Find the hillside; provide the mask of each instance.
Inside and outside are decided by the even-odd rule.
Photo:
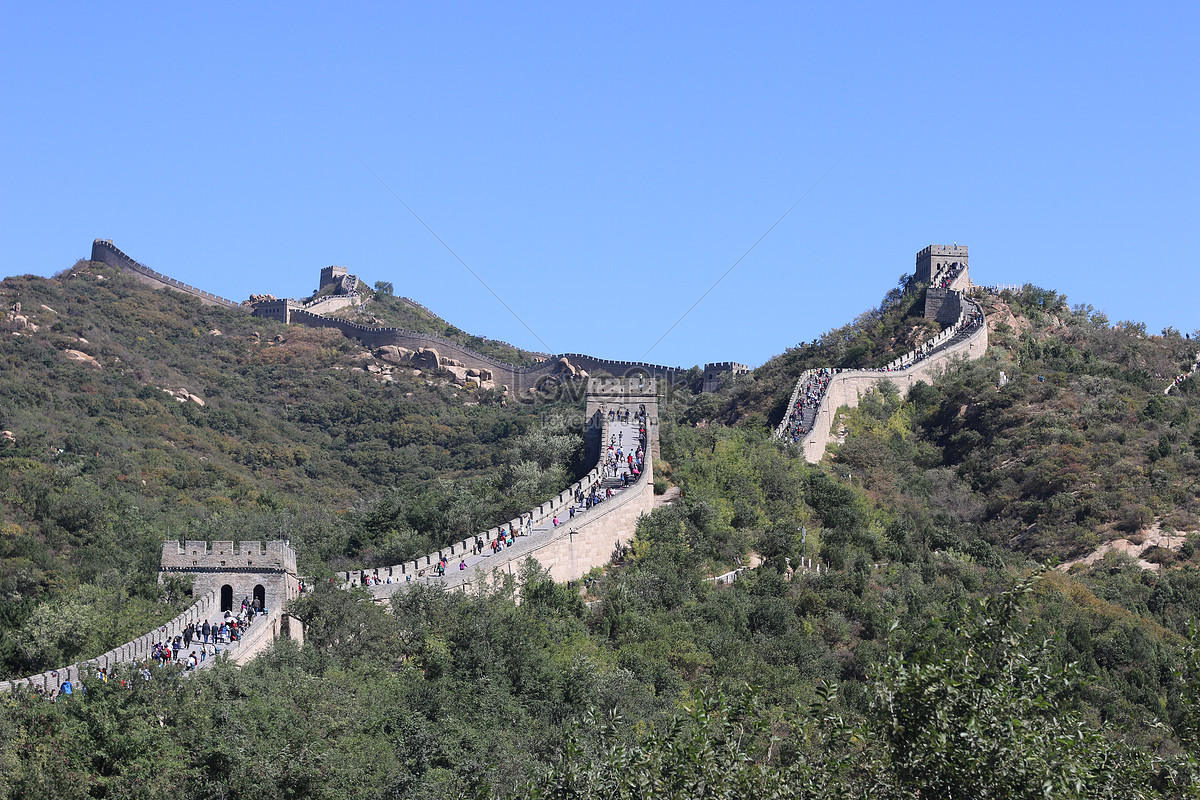
[[[909,315],[918,297],[898,289],[879,307],[707,395],[680,387],[663,398],[656,479],[682,493],[639,521],[635,541],[579,585],[555,584],[530,561],[508,583],[477,596],[424,588],[397,594],[386,610],[359,593],[322,583],[291,607],[306,628],[303,648],[284,640],[240,671],[225,663],[186,678],[168,666],[146,681],[91,683],[84,702],[19,697],[0,708],[0,794],[41,798],[86,775],[92,797],[172,791],[180,796],[631,797],[825,798],[1196,797],[1200,764],[1200,636],[1188,629],[1200,609],[1195,497],[1198,399],[1193,379],[1166,396],[1162,390],[1192,357],[1191,340],[1170,330],[1156,337],[1034,286],[984,297],[993,346],[983,359],[959,365],[902,399],[883,383],[840,421],[845,438],[818,465],[770,437],[798,374],[808,367],[884,364],[931,329]],[[237,340],[245,354],[222,362],[233,386],[252,377],[265,399],[239,398],[288,447],[328,428],[279,403],[276,393],[306,386],[291,402],[317,398],[330,372],[362,398],[362,417],[333,417],[369,438],[392,430],[378,420],[398,388],[352,366],[365,356],[321,332],[263,326]],[[329,558],[360,558],[428,505],[410,502],[407,488],[327,517],[304,493],[327,488],[297,465],[266,463],[252,471],[215,445],[201,451],[283,509],[236,506],[238,525],[290,523],[294,542],[318,547],[339,532]],[[465,482],[486,480],[485,445],[448,436],[460,414],[511,414],[512,433],[490,443],[502,453],[567,452],[570,429],[527,425],[520,410],[437,384],[425,387],[425,426]],[[26,429],[43,413],[102,437],[116,424],[73,421],[87,396],[133,390],[110,376],[117,351],[94,352],[102,368],[80,373],[49,341],[17,336],[53,372],[38,412],[20,412]],[[210,446],[208,428],[186,418],[236,401],[200,382],[203,409],[169,399],[148,418],[192,432],[185,449]],[[207,487],[154,488],[149,481],[136,501],[184,506],[174,519],[208,533]],[[1052,565],[1121,537],[1158,541],[1156,531],[1176,534],[1143,565],[1118,550],[1065,571]],[[328,439],[329,465],[374,486],[339,434]],[[39,531],[13,541],[34,542],[61,523],[28,515],[37,495],[4,513]],[[197,328],[161,343],[167,364],[184,362],[170,351],[222,339]],[[93,269],[78,279],[35,283],[61,303],[76,282],[99,294]],[[195,320],[237,331],[236,322],[190,307]],[[261,354],[285,352],[307,341],[306,353],[280,365]],[[59,388],[71,382],[114,381],[89,392]],[[155,436],[135,430],[130,441],[149,451]],[[729,582],[713,580],[741,564],[756,565]],[[494,482],[516,471],[500,460]],[[52,456],[37,468],[62,474]]]
[[[152,605],[160,594],[156,581],[159,544],[166,538],[253,539],[289,538],[296,544],[311,575],[347,565],[394,563],[509,518],[569,483],[582,458],[581,422],[572,406],[537,396],[523,402],[443,376],[385,364],[335,331],[285,326],[232,310],[206,306],[183,294],[151,290],[103,264],[81,263],[51,279],[17,276],[0,282],[0,306],[8,311],[0,352],[0,461],[0,588],[6,600],[0,630],[19,631],[37,612],[54,617],[52,602],[103,593],[97,611],[125,621],[116,627],[125,633],[148,626],[139,615],[114,613],[129,595]],[[17,636],[5,634],[0,671],[10,675],[31,668],[30,655],[15,655]],[[56,647],[36,657],[54,664]]]
[[[1060,295],[1030,287],[1024,291],[985,298],[992,345],[988,358],[961,368],[927,390],[912,393],[903,405],[885,396],[847,416],[848,437],[833,460],[861,477],[867,487],[896,502],[915,489],[927,492],[922,475],[931,470],[951,471],[971,497],[962,501],[971,507],[982,533],[1042,559],[1077,557],[1114,538],[1147,533],[1150,528],[1179,532],[1177,546],[1187,532],[1200,530],[1200,419],[1194,382],[1186,382],[1167,396],[1163,390],[1178,372],[1194,360],[1196,343],[1173,329],[1155,337],[1133,322],[1112,325],[1087,305],[1069,309]]]
[[[395,296],[384,286],[372,292],[361,286],[360,291],[369,293],[372,299],[362,307],[351,306],[332,312],[331,316],[337,317],[368,326],[388,326],[421,333],[432,334],[443,337],[484,355],[518,366],[532,366],[546,359],[546,354],[525,351],[503,342],[468,333],[444,320],[425,307],[409,299]]]

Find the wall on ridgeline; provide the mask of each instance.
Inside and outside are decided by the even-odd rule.
[[[632,541],[638,517],[653,510],[653,465],[658,439],[657,386],[653,379],[637,378],[590,378],[587,402],[587,437],[600,445],[609,440],[607,410],[628,409],[632,414],[645,406],[649,442],[642,472],[630,486],[574,518],[565,513],[574,502],[575,494],[605,480],[600,458],[601,447],[589,448],[589,454],[597,463],[585,477],[522,516],[531,517],[534,529],[561,515],[560,526],[529,536],[518,536],[513,546],[504,548],[488,560],[488,570],[449,570],[443,578],[428,577],[442,556],[452,560],[472,552],[476,536],[472,536],[411,561],[392,566],[343,572],[341,576],[349,586],[362,586],[364,576],[378,576],[384,583],[366,587],[378,601],[420,582],[452,589],[475,590],[494,580],[497,573],[515,573],[525,558],[534,557],[559,581],[573,580],[610,561],[617,545]],[[513,519],[478,535],[485,545],[497,539],[503,530],[522,530],[521,519]]]
[[[460,588],[464,591],[478,591],[483,587],[497,582],[497,573],[515,573],[526,558],[534,558],[558,582],[577,580],[594,568],[611,562],[619,546],[629,544],[634,538],[638,519],[654,509],[652,451],[645,455],[645,469],[634,484],[609,500],[553,530],[548,538],[534,538],[504,551],[504,561],[491,567],[491,572],[476,571],[451,588]]]
[[[502,384],[517,392],[526,391],[559,374],[561,368],[558,360],[565,357],[571,365],[591,373],[606,372],[617,377],[638,374],[674,382],[680,379],[685,371],[680,368],[640,362],[599,359],[582,354],[569,353],[554,357],[534,367],[520,367],[480,353],[444,337],[389,327],[366,326],[346,320],[324,316],[292,307],[289,314],[289,322],[314,327],[335,328],[349,338],[359,339],[366,348],[374,349],[387,345],[394,345],[415,351],[423,348],[436,350],[440,357],[448,357],[461,362],[468,368],[491,371],[495,384]]]
[[[243,310],[240,304],[183,283],[153,270],[129,257],[113,245],[111,241],[96,239],[93,243],[91,259],[119,269],[133,276],[141,282],[154,287],[170,289],[197,297],[203,304]]]
[[[976,359],[985,355],[988,344],[986,320],[981,307],[963,293],[973,285],[969,276],[966,246],[930,245],[917,254],[914,280],[919,283],[933,283],[926,291],[924,315],[949,326],[919,347],[894,360],[881,369],[834,371],[818,405],[811,429],[800,442],[806,459],[813,463],[820,461],[832,436],[831,429],[837,409],[843,406],[856,407],[860,397],[881,380],[892,382],[904,397],[918,381],[930,382],[956,359]],[[773,434],[777,440],[792,442],[791,417],[803,386],[812,371],[802,374],[796,383],[783,418]]]
[[[813,429],[801,442],[806,460],[813,464],[819,462],[833,437],[832,427],[837,410],[842,406],[856,408],[860,398],[881,381],[892,382],[904,397],[919,380],[930,384],[957,359],[973,360],[982,357],[986,352],[988,344],[987,325],[983,323],[967,337],[948,346],[910,367],[888,372],[870,370],[860,371],[847,371],[834,374],[819,407]]]
[[[476,592],[501,580],[503,575],[516,574],[526,558],[534,558],[558,582],[580,579],[595,567],[608,563],[619,546],[633,541],[638,518],[654,509],[652,447],[645,457],[644,470],[635,482],[610,499],[542,534],[517,537],[513,546],[502,549],[488,561],[486,570],[480,568],[464,571],[449,569],[443,578],[417,579],[419,570],[433,571],[440,553],[435,553],[404,565],[404,570],[394,567],[349,572],[350,583],[361,587],[361,575],[376,573],[393,578],[394,583],[364,587],[379,601],[420,582],[453,590]],[[451,555],[469,553],[474,539],[467,539],[445,550]],[[572,501],[570,492],[565,492],[557,498],[556,508],[564,508]],[[497,537],[499,528],[490,530],[481,537],[490,542]],[[556,512],[550,510],[540,521]]]
[[[481,353],[444,337],[389,327],[373,327],[325,316],[331,312],[363,301],[356,293],[319,298],[306,306],[284,299],[259,303],[250,311],[253,315],[292,324],[335,328],[347,337],[360,340],[364,346],[373,349],[386,345],[394,345],[415,351],[422,348],[438,350],[438,356],[451,358],[473,369],[490,371],[496,384],[502,384],[517,392],[525,391],[560,373],[559,359],[566,357],[573,367],[592,373],[604,372],[616,376],[642,374],[674,383],[680,380],[685,369],[641,362],[601,359],[583,354],[570,353],[551,357],[533,367],[520,367]],[[206,304],[247,311],[249,307],[183,283],[155,271],[126,255],[108,240],[95,239],[92,248],[92,259],[120,269],[140,281],[156,288],[168,288],[196,297]],[[344,268],[327,267],[322,272],[322,281],[355,278],[345,274]],[[414,301],[404,299],[409,305],[429,311]]]

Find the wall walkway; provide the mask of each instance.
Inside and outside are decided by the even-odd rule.
[[[610,561],[618,546],[632,541],[639,517],[653,510],[653,455],[658,436],[656,383],[651,380],[596,380],[589,382],[588,410],[592,433],[599,441],[596,467],[557,496],[506,523],[403,564],[343,572],[344,586],[364,586],[379,600],[400,590],[424,583],[473,592],[507,574],[514,574],[525,559],[533,557],[558,581],[573,580]],[[615,440],[628,452],[631,442],[640,443],[645,451],[643,470],[627,487],[604,468],[604,445]],[[587,494],[594,488],[613,490],[613,496],[586,510],[576,502],[577,493]],[[492,552],[490,545],[507,531],[520,531],[513,544]],[[607,418],[609,410],[629,409],[632,420],[627,424]],[[445,576],[436,575],[436,566],[443,557],[448,561]],[[640,425],[635,413],[645,407],[644,423]],[[643,424],[645,441],[637,442]],[[477,538],[484,544],[481,550],[476,547]]]
[[[111,669],[117,665],[138,663],[151,658],[154,645],[182,634],[185,628],[192,623],[202,623],[206,618],[211,620],[219,607],[216,591],[210,591],[201,597],[186,610],[168,623],[132,641],[115,648],[98,657],[87,659],[33,676],[0,683],[0,692],[7,692],[19,687],[39,688],[47,692],[58,688],[64,680],[69,680],[77,686],[81,674],[95,675],[99,668]]]
[[[242,306],[238,303],[183,283],[155,271],[126,255],[107,240],[96,239],[93,243],[91,260],[107,264],[131,274],[142,282],[157,288],[168,288],[196,297],[206,304],[241,310]]]
[[[831,430],[836,410],[843,406],[855,408],[861,396],[871,390],[881,379],[894,383],[904,397],[918,381],[930,382],[956,359],[977,359],[986,353],[988,342],[986,321],[981,307],[956,289],[960,295],[961,313],[953,324],[919,347],[879,369],[865,370],[809,370],[800,376],[790,398],[787,412],[773,435],[777,440],[800,445],[807,461],[814,464],[822,459],[831,437]],[[817,377],[828,377],[816,407],[797,409],[797,403],[802,401]],[[969,285],[969,278],[964,274],[954,276],[949,285]]]

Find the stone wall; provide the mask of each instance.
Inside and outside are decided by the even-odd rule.
[[[95,239],[93,243],[91,260],[107,264],[130,274],[145,284],[158,288],[167,288],[197,297],[205,304],[241,310],[240,304],[183,283],[157,272],[134,260],[115,247],[110,240]]]
[[[947,346],[912,366],[891,371],[864,370],[835,373],[821,402],[813,429],[801,442],[806,459],[813,464],[820,461],[829,442],[833,439],[832,428],[837,409],[843,406],[853,408],[857,406],[861,397],[881,381],[888,381],[895,385],[903,397],[919,381],[930,383],[957,359],[978,359],[986,353],[988,340],[986,324],[982,324],[968,336]]]
[[[82,673],[94,675],[99,668],[110,669],[115,666],[134,663],[150,658],[154,644],[181,635],[189,624],[211,618],[217,611],[218,596],[212,591],[205,593],[190,607],[170,622],[132,641],[113,649],[102,655],[33,676],[9,681],[0,682],[0,692],[7,692],[22,686],[32,689],[39,688],[47,692],[58,688],[63,681],[69,680],[77,686]]]
[[[374,327],[325,316],[292,307],[289,316],[290,323],[317,327],[335,328],[349,338],[359,339],[365,347],[375,349],[389,344],[415,351],[423,348],[436,350],[438,356],[451,358],[464,364],[466,368],[491,371],[493,382],[519,392],[534,388],[558,375],[560,370],[559,360],[565,358],[574,366],[591,373],[604,372],[616,376],[640,374],[674,382],[686,371],[680,368],[641,362],[600,359],[582,354],[570,353],[555,357],[534,367],[520,367],[480,353],[444,337],[389,327]]]
[[[302,305],[303,310],[316,314],[327,314],[351,306],[357,306],[360,302],[358,295],[330,295]]]
[[[638,518],[654,509],[652,448],[646,455],[644,471],[635,483],[612,498],[544,534],[517,537],[514,545],[500,551],[488,564],[488,570],[477,569],[466,571],[449,570],[444,577],[424,581],[447,589],[473,592],[499,582],[504,574],[516,575],[526,558],[535,558],[556,581],[576,580],[594,568],[610,562],[618,546],[633,541]],[[438,562],[438,552],[398,567],[346,572],[350,585],[360,586],[363,574],[376,574],[393,577],[393,583],[365,587],[379,601],[423,581],[416,576],[420,569],[429,569]],[[468,539],[446,550],[451,554],[469,552],[474,539]],[[564,492],[556,508],[570,502],[574,492]],[[498,527],[482,535],[489,543],[498,533]],[[651,428],[652,441],[658,436]]]
[[[632,540],[638,516],[653,509],[653,459],[657,454],[658,429],[657,385],[653,379],[590,378],[587,402],[588,428],[601,443],[608,441],[607,411],[626,408],[633,414],[643,405],[647,415],[647,431],[650,442],[641,475],[631,486],[582,515],[564,519],[558,528],[531,536],[518,536],[514,546],[503,549],[489,564],[488,577],[497,571],[515,573],[520,562],[535,557],[558,581],[578,578],[594,567],[608,563],[617,544]],[[340,575],[348,586],[362,586],[364,576],[378,576],[384,583],[366,588],[379,600],[421,581],[421,572],[429,573],[442,557],[449,559],[472,552],[475,535],[409,562],[380,568],[346,571]],[[604,479],[602,467],[597,463],[588,474],[559,494],[527,512],[535,528],[572,506],[576,492]],[[464,572],[450,571],[436,583],[449,588],[477,588],[493,578],[479,576],[478,570]],[[504,529],[521,529],[520,519],[513,519],[478,535],[486,544],[498,538]],[[599,461],[599,449],[591,456]]]
[[[924,317],[945,325],[953,324],[962,313],[961,294],[957,291],[950,289],[939,289],[930,287],[926,292],[924,311]]]
[[[394,345],[415,351],[422,348],[438,350],[438,355],[462,362],[467,368],[491,371],[495,384],[504,385],[517,392],[526,391],[557,375],[560,369],[557,361],[565,356],[573,366],[590,373],[607,373],[614,376],[641,374],[677,383],[686,369],[643,362],[602,359],[583,354],[569,353],[549,358],[543,363],[531,368],[520,367],[483,354],[443,337],[395,328],[366,326],[323,315],[338,309],[362,302],[357,294],[320,297],[305,307],[291,300],[269,301],[255,305],[252,310],[253,315],[293,324],[335,328],[347,337],[360,340],[364,346],[373,349],[386,345]],[[98,239],[93,242],[92,260],[111,265],[156,288],[167,288],[193,295],[207,304],[244,310],[248,307],[183,283],[157,272],[134,260],[115,247],[111,241]],[[322,281],[350,278],[342,267],[328,267],[322,270]],[[415,307],[425,308],[412,301],[406,301]]]
[[[496,581],[495,569],[514,574],[525,559],[533,558],[548,571],[555,581],[562,582],[580,579],[593,568],[610,562],[619,545],[627,545],[634,539],[638,518],[653,511],[653,455],[648,453],[645,460],[645,470],[634,485],[584,515],[561,525],[547,538],[536,538],[505,551],[505,560],[488,574],[477,571],[452,587],[471,592]]]

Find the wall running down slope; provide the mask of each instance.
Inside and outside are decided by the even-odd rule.
[[[527,523],[533,530],[532,535],[518,535],[513,546],[503,548],[487,559],[486,568],[457,569],[457,560],[472,555],[476,537],[470,537],[409,562],[378,568],[343,572],[346,587],[363,586],[366,578],[378,578],[382,583],[366,586],[378,601],[414,585],[429,584],[462,591],[476,591],[489,584],[495,584],[501,575],[514,574],[527,558],[534,558],[558,582],[578,579],[593,568],[610,562],[617,547],[632,541],[638,519],[653,510],[653,457],[658,437],[657,383],[652,379],[602,378],[589,380],[587,400],[588,436],[594,440],[597,462],[588,474],[556,496],[516,518],[477,535],[486,547],[506,530],[523,530]],[[613,497],[571,518],[568,511],[577,493],[605,480],[601,455],[606,444],[614,434],[606,413],[610,410],[644,411],[647,442],[641,474],[626,488],[619,490]],[[450,562],[445,576],[435,576],[434,569],[443,556]],[[556,516],[561,521],[557,527],[549,524]]]
[[[202,596],[190,607],[174,619],[157,629],[95,658],[87,659],[33,676],[8,681],[0,682],[0,693],[8,692],[19,687],[36,688],[49,692],[56,689],[67,679],[78,687],[80,676],[84,674],[94,676],[101,667],[109,669],[115,666],[150,660],[155,643],[165,641],[183,633],[184,629],[193,622],[200,622],[211,617],[218,607],[217,592],[211,591]]]
[[[882,380],[892,382],[904,397],[919,380],[929,383],[956,359],[978,359],[986,353],[988,340],[986,320],[981,307],[965,296],[965,288],[971,285],[965,269],[955,276],[948,290],[956,294],[961,309],[955,322],[929,341],[882,368],[869,370],[835,370],[829,374],[829,383],[819,402],[811,429],[796,443],[789,434],[789,419],[802,395],[805,384],[816,371],[807,371],[797,380],[784,417],[774,434],[775,440],[800,444],[809,463],[820,462],[832,437],[832,427],[837,409],[843,406],[856,408],[860,398]]]
[[[155,288],[163,288],[172,289],[196,297],[206,304],[241,310],[242,306],[238,303],[183,283],[153,270],[130,257],[114,246],[110,240],[97,239],[93,241],[91,260],[112,266],[132,275],[140,281]]]

